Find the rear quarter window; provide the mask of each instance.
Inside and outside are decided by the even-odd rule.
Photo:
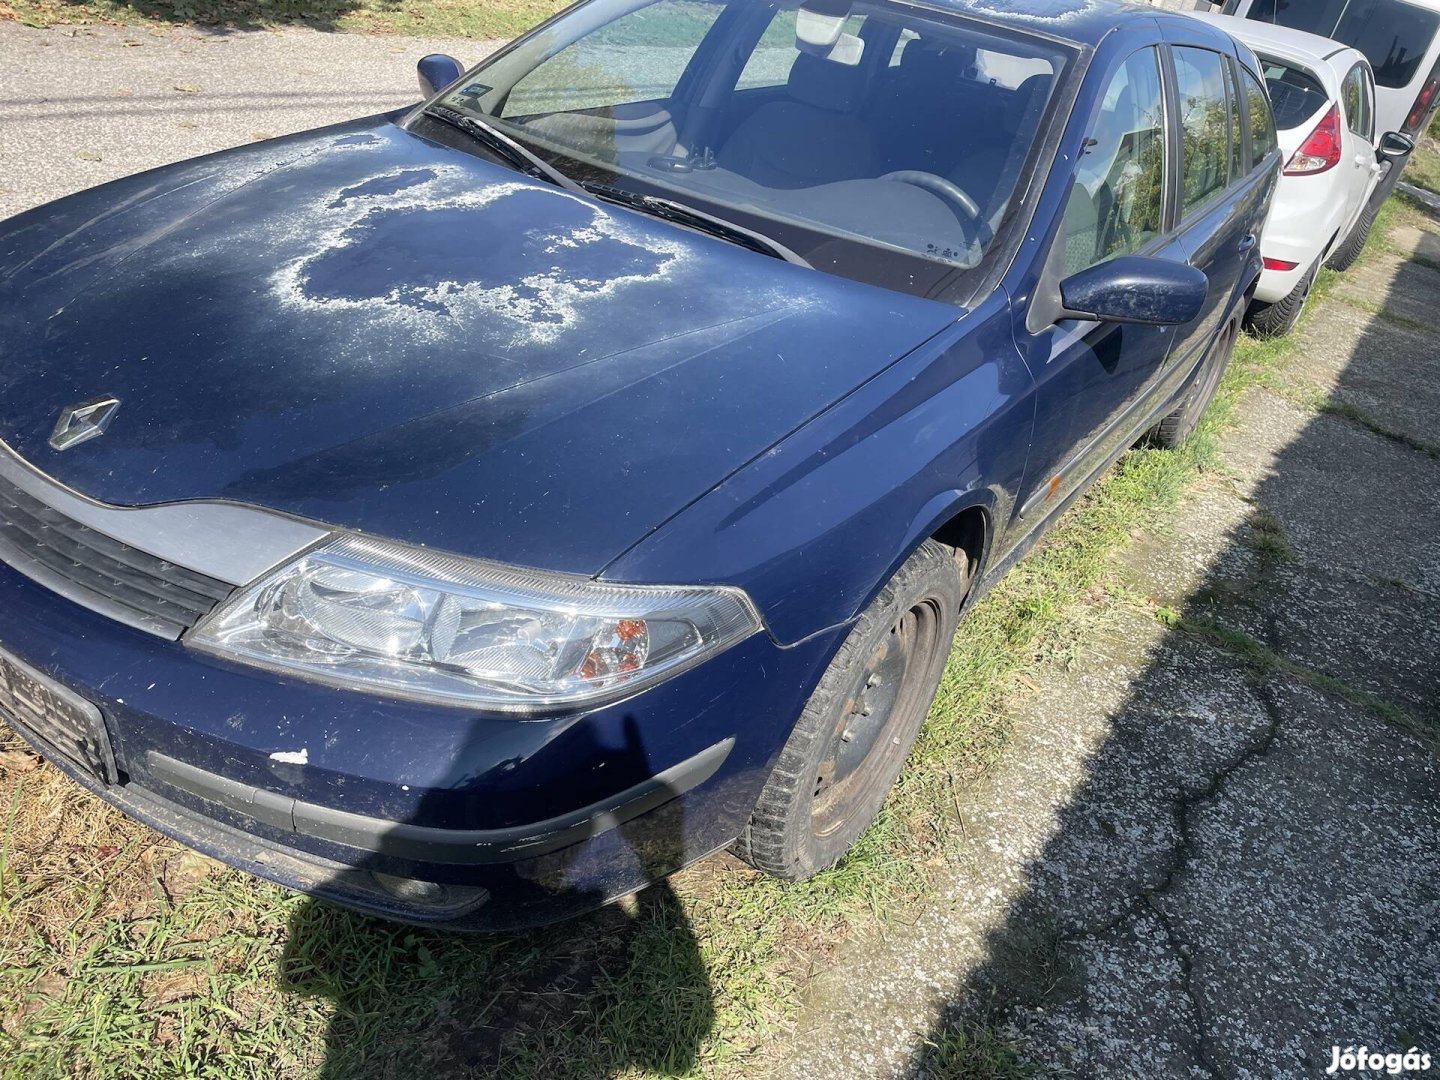
[[[1279,147],[1270,104],[1258,80],[1247,70],[1242,70],[1242,76],[1246,97],[1252,168],[1257,168],[1269,153]]]
[[[1274,125],[1281,130],[1297,129],[1317,114],[1329,98],[1320,82],[1308,72],[1278,60],[1261,56],[1262,70],[1273,108]]]

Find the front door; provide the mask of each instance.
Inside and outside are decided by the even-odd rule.
[[[1019,503],[1018,531],[1029,531],[1110,458],[1128,437],[1168,356],[1174,331],[1163,327],[1109,324],[1066,319],[1034,331],[1017,326],[1017,342],[1036,381],[1037,414],[1033,444]],[[1090,117],[1065,207],[1063,228],[1056,240],[1062,255],[1061,279],[1118,255],[1137,253],[1185,262],[1185,251],[1166,236],[1167,144],[1161,56],[1156,47],[1145,47],[1118,61]]]

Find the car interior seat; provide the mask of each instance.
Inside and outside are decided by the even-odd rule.
[[[793,189],[876,175],[876,155],[869,126],[854,112],[864,88],[861,68],[807,53],[798,54],[788,76],[786,98],[762,105],[736,128],[717,153],[718,165],[768,188]]]
[[[967,147],[947,176],[975,200],[987,217],[991,216],[998,195],[1009,190],[1024,163],[1023,156],[1031,141],[1019,135],[1032,128],[1038,117],[1032,117],[1046,98],[1053,75],[1037,74],[1029,77],[1003,99],[1000,123],[992,121],[985,126],[986,137],[979,138]]]

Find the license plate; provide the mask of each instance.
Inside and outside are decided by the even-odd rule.
[[[0,650],[0,716],[46,750],[80,768],[102,782],[115,783],[117,773],[103,717],[94,705],[20,660]]]

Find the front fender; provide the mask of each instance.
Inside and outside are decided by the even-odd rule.
[[[917,545],[962,508],[981,504],[996,523],[1009,520],[1034,429],[1033,382],[1012,342],[1008,296],[999,290],[929,343],[844,398],[614,561],[602,575],[610,580],[726,583],[744,588],[756,602],[773,637],[789,645],[853,619]]]

